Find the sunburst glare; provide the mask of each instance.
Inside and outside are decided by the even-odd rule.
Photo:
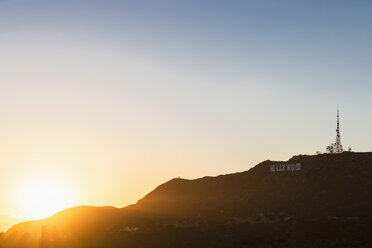
[[[54,179],[43,178],[41,179],[33,180],[23,185],[19,193],[19,210],[21,215],[29,218],[36,219],[45,218],[53,214],[66,208],[71,207],[72,203],[72,193],[70,189],[62,182]]]

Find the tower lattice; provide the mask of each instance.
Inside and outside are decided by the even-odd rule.
[[[335,143],[334,143],[327,147],[327,151],[330,153],[341,153],[343,152],[343,148],[341,143],[340,128],[339,115],[339,111],[337,108],[337,123],[336,134],[336,138]]]

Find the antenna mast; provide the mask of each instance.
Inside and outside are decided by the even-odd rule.
[[[343,152],[343,148],[341,142],[340,132],[339,117],[339,110],[337,107],[337,123],[336,134],[336,138],[335,143],[334,143],[327,147],[327,152],[332,153],[341,153]]]
[[[343,148],[341,142],[340,132],[339,121],[339,109],[337,109],[337,123],[336,136],[336,140],[334,146],[335,144],[335,153],[341,153],[343,152]]]

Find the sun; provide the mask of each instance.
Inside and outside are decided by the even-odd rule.
[[[55,179],[47,179],[43,178],[45,179],[40,179],[31,181],[25,184],[20,191],[19,198],[19,204],[20,215],[28,218],[35,219],[40,219],[48,217],[64,209],[68,208],[72,206],[72,196],[71,192],[68,187],[61,182]]]

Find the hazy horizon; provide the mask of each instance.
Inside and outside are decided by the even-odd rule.
[[[314,154],[325,149],[335,138],[337,105],[340,109],[342,144],[356,151],[370,151],[372,117],[368,114],[371,105],[372,39],[372,3],[368,1],[293,1],[256,0],[252,1],[78,1],[0,0],[0,69],[0,112],[2,116],[0,132],[0,216],[11,216],[32,219],[44,217],[64,208],[83,205],[124,207],[135,202],[160,184],[175,177],[194,178],[244,171],[264,160],[286,160],[296,154]],[[49,196],[62,200],[44,209],[34,209]],[[50,187],[50,191],[36,199],[33,192]]]

